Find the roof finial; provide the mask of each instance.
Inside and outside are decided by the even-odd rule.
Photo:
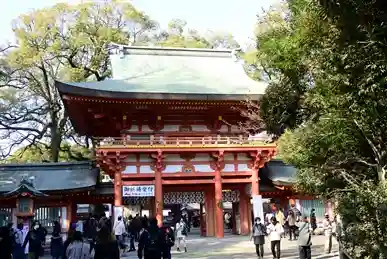
[[[232,49],[232,50],[231,54],[233,59],[235,62],[239,61],[239,55],[238,55],[241,50],[241,48],[235,48],[237,49]]]
[[[119,54],[121,59],[124,58],[124,45],[119,45]]]

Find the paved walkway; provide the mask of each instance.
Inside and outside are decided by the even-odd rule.
[[[193,236],[189,237],[187,242],[188,246],[188,253],[178,252],[173,247],[172,258],[203,259],[251,259],[256,259],[255,248],[252,242],[245,236],[230,236],[225,237],[224,239],[209,238]],[[329,255],[324,255],[324,246],[325,236],[313,236],[312,239],[313,246],[312,247],[312,258],[337,258],[338,244],[334,242],[332,251],[334,252]],[[286,239],[281,240],[281,259],[290,258],[294,259],[298,258],[298,249],[296,241],[289,241]],[[129,259],[137,259],[137,252],[131,252],[123,255],[122,258]],[[265,245],[265,258],[272,258],[268,242],[268,240]]]

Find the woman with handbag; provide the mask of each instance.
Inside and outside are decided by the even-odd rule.
[[[267,234],[265,225],[261,223],[261,219],[258,217],[256,217],[255,220],[254,225],[252,230],[252,234],[250,240],[254,239],[254,243],[256,248],[256,252],[259,259],[262,259],[264,256],[264,251],[265,237]]]
[[[312,246],[311,237],[311,227],[307,217],[305,215],[302,222],[298,222],[297,224],[299,235],[298,241],[299,249],[299,258],[302,259],[311,259],[311,244]]]
[[[187,232],[187,226],[183,218],[181,218],[180,223],[179,221],[176,225],[176,229],[177,247],[177,251],[180,251],[180,245],[182,241],[184,247],[184,251],[187,252],[187,246],[186,242]]]

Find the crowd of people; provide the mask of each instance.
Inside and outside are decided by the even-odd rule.
[[[171,249],[175,244],[176,239],[179,252],[182,244],[185,252],[187,252],[186,238],[187,234],[187,226],[183,218],[176,224],[176,235],[172,226],[168,225],[164,225],[160,228],[157,223],[157,219],[150,219],[136,215],[125,220],[119,216],[113,225],[111,219],[103,216],[99,218],[90,215],[88,219],[84,222],[83,232],[77,230],[77,223],[71,223],[65,242],[62,236],[60,223],[57,221],[54,222],[50,245],[50,252],[53,259],[119,259],[123,252],[127,250],[130,252],[136,251],[135,242],[138,242],[137,255],[139,259],[171,259]],[[0,259],[40,259],[44,254],[44,250],[47,231],[39,222],[34,222],[31,228],[26,235],[22,233],[24,225],[19,223],[15,229],[11,223],[6,227],[0,228]],[[129,239],[129,248],[126,244],[125,239]]]
[[[290,241],[297,240],[299,251],[299,259],[311,259],[312,234],[317,228],[317,222],[314,208],[312,210],[310,216],[302,216],[299,210],[293,205],[292,205],[286,218],[282,209],[278,210],[277,212],[272,214],[270,213],[266,215],[264,222],[262,222],[260,217],[256,217],[253,226],[251,238],[255,244],[257,257],[261,259],[264,257],[264,247],[266,236],[268,236],[269,241],[273,258],[279,259],[281,255],[281,239],[286,237],[288,235]],[[332,238],[335,231],[334,229],[335,223],[330,219],[328,214],[325,214],[323,224],[324,234],[326,238],[325,249],[325,253],[331,253],[332,245]]]

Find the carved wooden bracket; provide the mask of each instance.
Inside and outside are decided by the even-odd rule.
[[[250,168],[254,170],[259,170],[257,169],[263,168],[266,163],[271,160],[271,159],[275,154],[275,149],[271,149],[269,150],[258,150],[254,152],[250,152],[249,154],[251,158],[252,156],[252,161],[248,168]]]
[[[223,169],[224,169],[225,165],[224,158],[224,151],[221,150],[217,152],[212,152],[211,155],[214,159],[215,160],[210,163],[210,167],[214,170],[218,170],[219,171]]]
[[[155,171],[161,172],[165,170],[166,166],[164,162],[164,160],[166,157],[167,156],[163,154],[161,150],[160,150],[156,153],[158,154],[151,154],[151,156],[155,161],[151,166],[152,170]]]
[[[148,125],[151,130],[155,131],[159,131],[163,129],[164,127],[164,122],[163,117],[159,115],[160,116],[154,116],[156,117],[151,119],[149,124]]]
[[[111,174],[117,171],[121,172],[126,169],[125,160],[128,157],[125,155],[121,155],[120,152],[116,152],[114,155],[110,155],[109,156],[107,152],[100,152],[96,154],[96,158],[98,163],[98,166],[103,169],[106,173]]]

